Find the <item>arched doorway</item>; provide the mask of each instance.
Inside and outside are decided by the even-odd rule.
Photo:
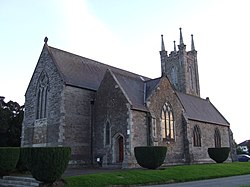
[[[113,162],[116,163],[122,163],[124,159],[124,139],[122,135],[120,134],[116,134],[118,135],[114,136],[113,142],[114,142],[113,158]]]
[[[118,162],[120,162],[118,163],[123,162],[124,156],[124,150],[123,146],[124,148],[123,143],[123,137],[121,136],[119,136],[117,142],[118,140],[119,157]]]

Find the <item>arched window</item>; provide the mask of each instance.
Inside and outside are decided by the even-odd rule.
[[[161,114],[161,124],[162,132],[162,136],[164,140],[174,140],[174,121],[173,112],[171,106],[167,103],[165,103],[162,109]]]
[[[153,137],[157,137],[157,133],[156,124],[156,118],[153,118],[152,116],[152,133]]]
[[[105,140],[105,145],[110,145],[110,140],[111,136],[109,135],[111,135],[110,131],[111,129],[110,124],[111,123],[107,122],[106,123],[104,131],[104,135],[105,139],[104,142]]]
[[[37,88],[37,101],[36,108],[36,119],[40,119],[48,117],[47,116],[47,100],[49,88],[49,80],[47,74],[43,71],[40,76],[38,81]]]
[[[198,125],[195,125],[193,131],[193,145],[196,147],[201,147],[201,134],[200,129]]]
[[[221,139],[220,132],[218,128],[215,128],[214,138],[215,146],[216,147],[221,147]]]
[[[189,82],[190,80],[190,85],[193,90],[194,88],[194,77],[193,70],[191,66],[189,66],[189,75],[190,79]]]

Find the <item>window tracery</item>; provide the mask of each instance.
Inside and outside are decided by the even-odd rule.
[[[201,133],[200,129],[198,125],[195,125],[193,131],[193,145],[196,147],[201,147]]]
[[[165,103],[162,109],[161,114],[161,119],[162,135],[163,139],[170,141],[168,140],[174,140],[175,136],[174,138],[174,119],[173,112],[171,106],[167,103]]]
[[[36,113],[36,119],[40,119],[48,117],[47,116],[47,103],[49,87],[49,79],[46,73],[46,72],[43,71],[40,76],[38,80],[37,89],[37,96]]]
[[[221,137],[220,132],[218,128],[215,128],[215,129],[214,137],[215,147],[219,147],[217,148],[221,147]]]

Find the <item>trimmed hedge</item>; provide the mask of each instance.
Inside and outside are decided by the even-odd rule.
[[[36,180],[41,181],[47,183],[51,183],[61,178],[62,175],[66,169],[67,168],[71,153],[71,148],[69,147],[34,147],[30,149],[30,155],[29,160],[28,167],[32,175]]]
[[[167,150],[167,147],[163,146],[138,146],[140,147],[135,147],[134,150],[135,156],[138,163],[141,167],[149,169],[155,169],[161,166],[163,163],[165,159]]]
[[[222,147],[218,148],[208,148],[208,153],[210,158],[214,160],[214,161],[218,163],[222,163],[227,159],[229,155],[230,149],[229,147]]]
[[[10,173],[11,171],[15,169],[19,158],[20,151],[19,147],[0,147],[0,176],[6,175]]]
[[[30,153],[30,152],[32,148],[33,147],[21,147],[20,150],[20,154],[18,162],[16,167],[18,171],[23,172],[30,170],[28,168]]]

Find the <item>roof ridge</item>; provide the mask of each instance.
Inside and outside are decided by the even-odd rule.
[[[156,77],[158,78],[151,79],[144,81],[144,82],[148,83],[146,82],[155,81],[158,79],[161,79],[161,77]]]
[[[120,72],[116,72],[112,71],[115,75],[122,76],[128,78],[133,79],[140,82],[144,83],[146,81],[144,81],[140,78],[143,76],[138,75],[137,77],[135,73],[135,76],[129,76],[126,74],[124,74]]]
[[[176,91],[177,94],[181,94],[185,95],[198,99],[208,102],[213,103],[211,101],[206,99],[207,98],[202,98],[202,97],[190,94],[185,93],[178,91]]]

